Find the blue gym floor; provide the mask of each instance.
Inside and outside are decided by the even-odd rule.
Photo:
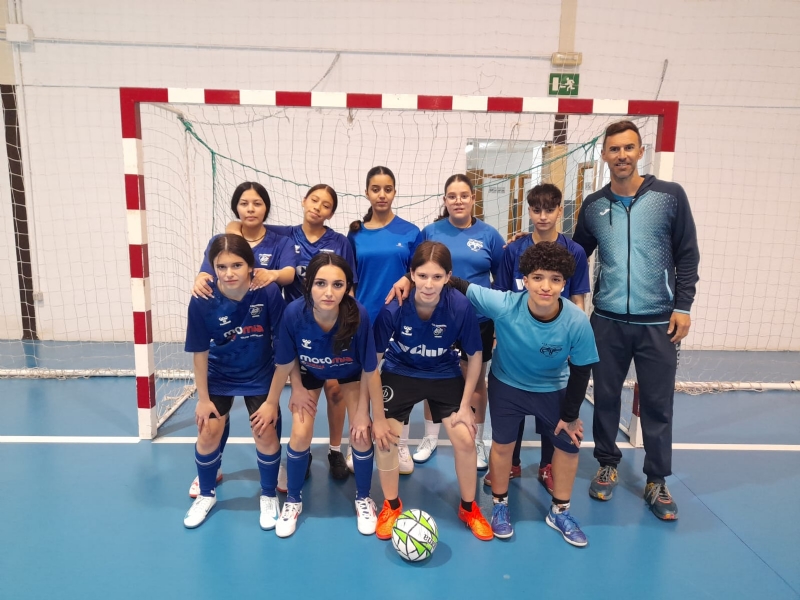
[[[404,506],[423,508],[437,520],[441,541],[432,559],[422,564],[404,564],[389,543],[357,534],[353,509],[354,481],[336,482],[328,474],[325,443],[313,446],[312,475],[304,488],[304,510],[295,536],[282,540],[258,527],[258,475],[244,407],[238,399],[232,412],[232,436],[223,460],[224,479],[218,490],[219,501],[206,522],[196,530],[185,530],[181,520],[191,502],[186,493],[193,476],[193,402],[185,404],[168,423],[156,442],[138,441],[133,379],[100,378],[58,381],[0,380],[4,417],[0,423],[0,507],[0,599],[265,597],[334,598],[364,594],[403,599],[416,595],[446,598],[538,597],[705,598],[800,598],[800,517],[800,393],[785,392],[676,396],[674,472],[668,483],[681,511],[679,522],[659,522],[641,500],[643,451],[625,448],[620,485],[610,503],[592,501],[585,492],[596,467],[591,451],[591,405],[585,402],[581,415],[588,428],[571,507],[590,540],[587,549],[572,548],[543,522],[550,498],[536,480],[537,446],[523,449],[523,477],[511,483],[510,501],[516,536],[507,541],[478,542],[456,517],[458,494],[450,448],[442,445],[431,460],[400,481]],[[411,438],[422,437],[421,411],[418,406],[412,418]],[[478,501],[488,514],[492,502],[488,489],[479,484]],[[318,416],[315,435],[327,439],[327,422],[323,409]],[[383,500],[376,472],[372,494],[379,506]],[[713,449],[694,449],[700,444],[719,444]]]

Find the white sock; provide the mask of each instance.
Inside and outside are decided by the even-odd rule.
[[[424,420],[425,426],[425,437],[434,437],[438,440],[441,423],[435,423],[426,419]]]
[[[558,504],[554,502],[551,505],[554,514],[560,514],[568,510],[570,506],[570,502],[563,504]]]
[[[399,446],[407,446],[408,444],[409,433],[410,427],[410,422],[403,425],[399,441]]]
[[[479,441],[483,441],[484,427],[484,423],[478,423],[480,424],[476,424],[477,431],[476,436],[476,442]]]
[[[333,446],[334,445],[329,445],[330,451],[341,452],[341,445]]]

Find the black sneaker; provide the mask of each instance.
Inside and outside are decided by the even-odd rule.
[[[338,451],[330,450],[328,456],[328,460],[329,460],[331,476],[337,480],[343,480],[348,478],[349,474],[345,459],[342,453]]]
[[[311,474],[311,465],[313,457],[313,456],[309,451],[308,458],[308,464],[307,469],[304,480],[310,479],[309,478]]]
[[[662,520],[672,521],[678,519],[678,509],[665,483],[655,483],[651,482],[646,485],[644,493],[644,499],[655,516]]]

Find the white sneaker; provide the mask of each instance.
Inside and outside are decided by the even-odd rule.
[[[195,528],[202,524],[217,501],[215,496],[198,496],[193,503],[187,512],[184,518],[184,524],[186,528]]]
[[[273,497],[262,495],[260,497],[260,526],[263,531],[271,530],[275,528],[280,515],[280,509],[277,497]]]
[[[278,520],[275,527],[277,537],[285,538],[291,536],[296,530],[298,517],[302,512],[302,502],[297,503],[289,502],[285,502]]]
[[[196,476],[192,482],[189,491],[189,497],[194,498],[198,497],[200,494],[199,477]],[[216,478],[216,483],[219,484],[223,478],[223,474],[220,467],[218,470]]]
[[[373,500],[369,497],[361,500],[355,500],[355,507],[357,515],[357,525],[359,533],[366,535],[374,535],[377,523],[377,509]]]
[[[417,463],[422,463],[427,462],[436,450],[438,443],[438,437],[425,435],[418,446],[416,451],[413,455],[413,461]]]
[[[278,477],[277,482],[276,488],[278,492],[284,493],[288,493],[288,483],[287,472],[285,467],[282,462],[279,467]]]
[[[409,475],[413,473],[414,469],[414,462],[411,457],[407,445],[398,445],[399,471],[400,475]]]
[[[486,450],[485,445],[483,440],[476,440],[477,464],[477,470],[485,470],[488,468],[488,464]]]
[[[348,451],[346,456],[345,459],[346,464],[349,471],[354,474],[355,473],[354,468],[352,453],[352,448],[348,447]]]

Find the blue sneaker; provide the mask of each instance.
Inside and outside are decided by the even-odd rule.
[[[565,541],[574,546],[583,547],[587,545],[588,541],[585,535],[582,531],[577,521],[566,510],[562,513],[554,513],[551,505],[551,509],[546,517],[546,523],[552,528],[560,532]]]
[[[504,502],[500,502],[493,505],[491,524],[492,531],[495,537],[502,539],[510,538],[513,534],[513,528],[510,521],[510,517],[508,505]]]

